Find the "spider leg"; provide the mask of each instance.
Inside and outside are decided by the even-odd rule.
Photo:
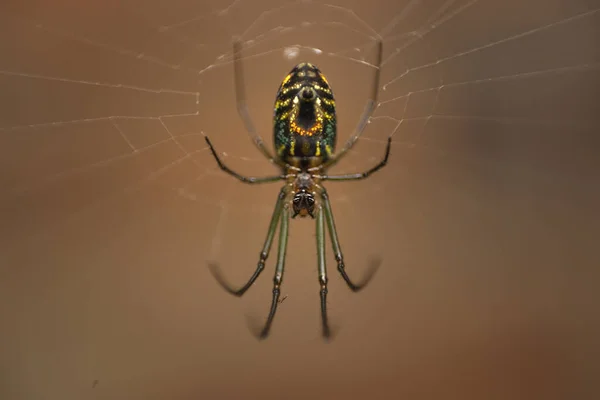
[[[225,282],[215,264],[208,264],[211,272],[217,281],[225,290],[234,295],[240,297],[249,289],[264,269],[265,263],[270,251],[277,226],[281,217],[283,207],[288,188],[286,185],[280,192],[271,218],[268,231],[259,259],[256,269],[245,285],[238,289],[235,289]]]
[[[389,157],[392,139],[390,135],[390,137],[388,137],[386,149],[383,159],[376,165],[365,172],[352,174],[334,175],[330,176],[326,175],[318,176],[321,180],[336,180],[340,181],[355,180],[359,180],[364,179],[368,177],[382,168],[386,165]]]
[[[317,167],[310,169],[313,170],[323,170],[334,165],[351,149],[362,134],[373,112],[377,105],[382,57],[382,47],[383,47],[381,39],[377,39],[377,57],[375,74],[373,78],[371,94],[366,104],[360,119],[353,133],[344,146],[338,153],[332,156],[329,160]]]
[[[258,184],[262,183],[273,182],[286,179],[286,175],[282,175],[263,177],[247,177],[240,174],[232,170],[223,163],[220,158],[217,154],[208,136],[204,136],[206,141],[212,154],[216,160],[220,169],[236,178],[241,181],[245,183],[252,184]]]
[[[278,254],[276,266],[276,270],[273,281],[273,292],[271,305],[267,320],[259,336],[259,339],[264,339],[268,336],[277,308],[279,302],[280,292],[280,287],[282,283],[288,237],[288,231],[290,215],[287,205],[285,205],[282,212],[281,219]]]
[[[282,161],[274,157],[265,145],[264,141],[257,131],[248,111],[246,99],[244,79],[241,56],[241,50],[242,46],[240,41],[236,39],[233,44],[234,68],[234,77],[236,100],[238,113],[243,122],[248,133],[256,146],[271,163],[275,163],[283,167],[287,166]]]
[[[355,284],[348,276],[345,270],[345,266],[341,249],[338,238],[334,220],[328,195],[325,189],[321,187],[321,196],[325,209],[325,216],[330,234],[330,236],[338,270],[348,286],[352,291],[357,292],[366,286],[372,278],[380,265],[380,261],[376,261],[370,268],[364,280],[360,284]]]
[[[320,292],[322,323],[322,333],[325,338],[330,338],[330,330],[328,322],[326,303],[326,299],[328,291],[327,286],[328,281],[326,268],[325,247],[325,242],[324,213],[321,205],[318,206],[316,220],[316,232],[317,248],[318,266],[319,282],[321,287]]]

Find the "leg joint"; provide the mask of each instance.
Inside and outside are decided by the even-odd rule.
[[[264,264],[264,263],[268,257],[268,253],[265,251],[261,251],[260,256],[259,255],[260,260],[259,263]]]
[[[326,287],[328,280],[326,276],[321,275],[320,277],[319,275],[319,282],[322,287]]]

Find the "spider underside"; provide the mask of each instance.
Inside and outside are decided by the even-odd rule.
[[[290,218],[309,216],[316,221],[317,257],[320,292],[323,337],[329,338],[331,333],[328,322],[326,302],[328,282],[325,255],[325,225],[329,232],[338,271],[352,291],[359,291],[369,282],[378,265],[374,265],[363,282],[355,284],[347,275],[328,194],[321,183],[326,180],[339,181],[361,180],[366,178],[386,165],[390,153],[391,135],[388,139],[384,155],[378,164],[365,172],[339,175],[327,175],[326,171],[340,160],[355,144],[364,130],[377,104],[382,51],[382,41],[377,39],[377,59],[371,93],[359,122],[350,138],[341,150],[335,154],[336,134],[335,100],[329,84],[318,68],[309,63],[298,64],[284,79],[280,86],[275,102],[274,131],[275,157],[266,147],[263,140],[256,130],[247,109],[241,57],[241,43],[236,40],[233,45],[234,63],[234,77],[238,112],[250,136],[257,147],[269,161],[280,168],[282,174],[263,177],[246,177],[228,168],[219,157],[208,137],[204,137],[220,169],[245,183],[256,184],[279,181],[286,181],[279,193],[256,269],[246,284],[238,289],[231,288],[222,278],[215,265],[211,265],[211,270],[218,282],[229,292],[237,296],[242,296],[256,280],[263,270],[279,224],[279,243],[271,306],[265,325],[258,336],[262,339],[267,337],[279,303],[280,292],[283,276]]]

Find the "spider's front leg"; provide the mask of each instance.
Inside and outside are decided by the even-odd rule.
[[[317,250],[318,272],[319,276],[321,308],[322,322],[322,334],[327,340],[330,336],[330,331],[327,314],[326,301],[328,291],[327,286],[328,281],[326,267],[325,249],[324,216],[324,212],[321,204],[319,204],[316,213],[316,230]]]
[[[337,269],[350,289],[355,292],[359,291],[368,284],[376,272],[381,262],[378,260],[370,267],[364,280],[360,283],[356,284],[350,279],[345,270],[345,266],[343,256],[340,245],[329,199],[328,195],[325,189],[321,187],[321,198],[323,202],[325,218],[326,219],[335,258],[337,262]]]
[[[289,209],[287,204],[285,204],[282,211],[280,228],[279,245],[276,266],[276,271],[273,280],[272,300],[270,310],[265,324],[259,336],[260,339],[264,339],[268,336],[270,329],[273,320],[279,303],[280,289],[283,279],[283,275],[286,255],[290,214]]]
[[[217,281],[225,290],[234,295],[240,297],[249,289],[259,276],[264,269],[266,261],[270,252],[277,227],[280,221],[285,200],[289,190],[289,188],[286,184],[281,190],[278,196],[277,200],[270,222],[266,238],[260,254],[256,269],[248,281],[240,289],[235,289],[225,282],[218,268],[215,264],[208,264],[211,272]]]
[[[273,295],[270,310],[267,321],[259,335],[260,340],[267,337],[279,302],[280,292],[280,287],[282,283],[288,236],[288,229],[290,216],[289,207],[285,202],[290,189],[289,185],[285,185],[281,190],[271,218],[267,235],[260,256],[256,269],[245,285],[238,289],[235,289],[225,282],[215,264],[209,264],[210,271],[221,286],[230,293],[236,296],[242,296],[249,289],[259,276],[264,269],[266,261],[270,251],[278,224],[280,225],[279,248],[274,278]]]

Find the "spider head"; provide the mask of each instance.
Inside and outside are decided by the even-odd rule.
[[[314,219],[315,198],[312,193],[303,188],[298,191],[294,196],[292,202],[293,212],[292,219],[299,215],[304,218],[304,217],[309,216]]]

